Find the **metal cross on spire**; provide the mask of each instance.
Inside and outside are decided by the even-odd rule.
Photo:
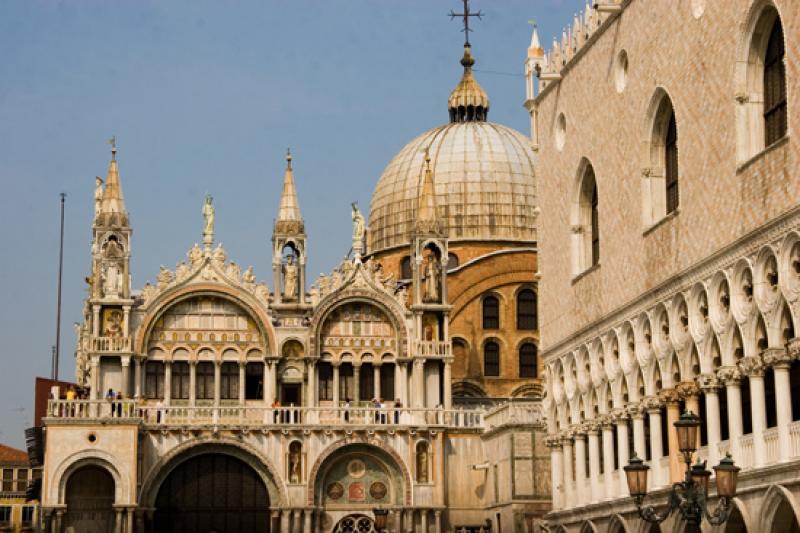
[[[461,17],[463,19],[464,29],[462,30],[465,34],[465,46],[470,46],[469,39],[469,32],[472,31],[469,27],[469,17],[477,17],[478,19],[482,19],[483,14],[480,10],[476,12],[471,12],[469,8],[469,0],[463,0],[464,8],[463,13],[456,13],[451,9],[449,15],[451,18],[451,20],[457,17]]]

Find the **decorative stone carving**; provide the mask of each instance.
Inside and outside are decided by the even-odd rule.
[[[210,194],[206,194],[205,201],[202,209],[202,213],[204,220],[203,241],[206,246],[210,247],[213,242],[214,232],[214,228],[215,210],[213,206],[213,199]]]
[[[120,266],[117,262],[110,262],[105,264],[101,272],[102,290],[102,294],[104,298],[114,299],[119,298],[120,292],[122,291],[123,279],[122,272]]]
[[[661,401],[658,396],[649,396],[644,398],[642,402],[643,406],[648,412],[660,410],[662,406]]]
[[[441,297],[439,289],[440,281],[440,270],[439,263],[434,254],[429,254],[423,268],[423,278],[424,282],[423,289],[423,301],[428,302],[439,302]]]
[[[763,377],[765,368],[765,364],[761,356],[755,355],[757,356],[748,356],[743,358],[739,361],[738,366],[742,374],[753,377]]]
[[[678,390],[674,389],[666,389],[659,392],[659,397],[662,402],[666,404],[675,404],[679,403],[682,398],[682,394]]]
[[[738,368],[734,366],[722,366],[717,371],[717,378],[721,381],[726,385],[738,385],[741,378],[741,374]]]
[[[298,299],[298,282],[299,270],[294,261],[295,259],[294,255],[289,255],[283,267],[283,278],[284,287],[282,295],[284,300],[291,301]]]
[[[699,393],[699,387],[695,382],[691,381],[683,381],[685,382],[678,383],[675,388],[678,393],[682,399],[687,399],[692,397],[696,397]]]
[[[180,261],[176,266],[175,274],[176,282],[179,283],[183,281],[190,276],[190,268],[185,261]]]
[[[364,253],[364,240],[366,229],[365,219],[359,210],[357,202],[353,202],[351,205],[352,209],[353,230],[352,237],[352,246],[354,255],[359,256]]]
[[[203,253],[198,244],[196,242],[187,254],[190,264],[193,270],[199,267],[202,262],[203,258]]]
[[[172,282],[174,278],[172,273],[165,266],[161,265],[157,280],[158,282],[158,289],[163,290],[167,288]]]
[[[717,379],[715,374],[711,373],[712,374],[702,374],[697,378],[700,388],[705,392],[716,392],[720,388],[720,384]]]
[[[774,367],[783,367],[788,366],[793,361],[787,349],[783,348],[768,348],[762,352],[763,361],[766,365]]]
[[[228,278],[236,283],[240,283],[241,274],[241,270],[238,264],[234,262],[231,262],[227,265],[225,273]]]
[[[223,267],[226,260],[226,255],[223,246],[221,242],[216,248],[213,253],[212,258],[214,265],[221,270]]]

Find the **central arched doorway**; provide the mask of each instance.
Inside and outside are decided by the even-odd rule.
[[[85,533],[110,533],[114,528],[114,516],[113,507],[115,495],[115,486],[114,479],[108,471],[100,466],[91,465],[82,467],[70,475],[67,481],[65,493],[67,510],[64,520],[64,528],[72,527],[74,531]]]
[[[161,485],[156,500],[156,510],[154,518],[154,531],[168,531],[172,533],[235,533],[270,532],[269,497],[265,483],[253,468],[238,458],[224,454],[208,453],[190,458],[173,469]]]

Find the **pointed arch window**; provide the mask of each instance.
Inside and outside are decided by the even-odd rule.
[[[483,299],[482,306],[482,323],[484,329],[499,329],[499,300],[496,296],[488,295]]]
[[[572,231],[573,273],[578,275],[592,267],[599,264],[600,252],[599,207],[599,197],[594,169],[590,162],[584,159],[581,163],[579,171],[571,217]]]
[[[517,329],[526,330],[534,330],[538,328],[537,303],[537,294],[531,289],[525,289],[520,291],[517,297]]]
[[[525,343],[520,347],[519,354],[519,373],[520,377],[525,377],[534,378],[538,377],[537,358],[537,346],[533,343]]]
[[[771,30],[764,60],[764,107],[765,145],[768,146],[785,136],[787,129],[787,105],[785,67],[784,60],[785,56],[784,37],[780,19],[776,18]]]
[[[678,172],[678,162],[677,129],[674,111],[670,110],[665,142],[665,164],[666,186],[666,210],[667,214],[671,213],[677,210],[679,203]]]
[[[599,221],[598,200],[598,193],[592,170],[591,181],[592,190],[591,199],[591,266],[595,266],[599,263],[600,251]]]
[[[500,376],[500,351],[499,344],[494,341],[488,341],[484,346],[484,376],[495,377]]]

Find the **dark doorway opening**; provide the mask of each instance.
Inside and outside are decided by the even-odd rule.
[[[290,406],[292,405],[297,406],[301,405],[301,388],[300,384],[282,384],[281,402],[282,406]]]
[[[186,460],[176,467],[160,487],[156,502],[156,510],[154,518],[154,531],[177,533],[204,533],[208,532],[233,533],[270,532],[269,496],[264,482],[250,466],[240,459],[222,454],[206,454]]]

